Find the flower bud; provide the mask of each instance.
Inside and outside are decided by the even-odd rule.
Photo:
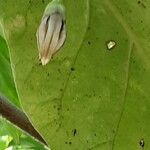
[[[50,60],[55,53],[59,50],[64,43],[66,38],[66,34],[65,19],[65,9],[64,7],[59,1],[55,0],[48,4],[48,5],[46,8],[42,18],[41,21],[39,28],[38,28],[36,36],[37,36],[37,42],[39,54],[39,58],[42,64],[42,65],[46,65]]]

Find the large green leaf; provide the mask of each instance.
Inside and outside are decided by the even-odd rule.
[[[6,1],[0,0],[4,28],[9,46],[14,74],[18,92],[23,107],[34,125],[45,139],[50,147],[55,150],[65,150],[70,149],[74,150],[81,149],[108,150],[112,149],[117,150],[125,150],[129,149],[136,150],[141,150],[143,145],[146,150],[150,149],[150,130],[149,126],[150,122],[149,115],[150,99],[150,78],[150,62],[149,64],[150,54],[149,50],[150,46],[149,38],[150,24],[149,18],[150,10],[150,2],[145,0],[133,0],[129,1],[111,0],[75,0],[64,0],[67,14],[67,39],[65,45],[47,66],[43,67],[38,64],[38,55],[35,34],[45,7],[49,1],[35,0],[8,0]],[[115,48],[109,51],[106,44],[110,39],[116,42]]]

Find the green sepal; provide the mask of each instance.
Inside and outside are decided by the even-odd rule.
[[[65,7],[61,1],[59,0],[54,0],[48,4],[44,12],[43,18],[45,16],[50,16],[52,14],[57,12],[61,14],[64,21],[65,19]]]

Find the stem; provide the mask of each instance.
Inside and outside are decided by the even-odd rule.
[[[30,135],[37,139],[37,140],[45,145],[47,145],[46,143],[39,133],[35,130],[33,126],[27,117],[24,112],[17,108],[7,100],[4,97],[0,96],[0,115],[5,118],[12,123],[21,129],[26,132]]]

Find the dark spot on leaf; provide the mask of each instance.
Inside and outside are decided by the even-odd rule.
[[[69,108],[67,108],[67,111],[69,111]]]
[[[72,143],[73,142],[69,142],[70,146]]]
[[[94,136],[97,136],[95,132]]]
[[[63,90],[61,87],[60,91],[62,92]]]
[[[66,142],[65,140],[65,144],[68,144],[67,140]]]
[[[87,143],[90,141],[86,140]]]
[[[58,107],[57,109],[59,112],[60,108],[60,107]]]
[[[43,5],[45,2],[45,0],[42,0]]]
[[[51,74],[47,73],[47,77],[48,76]]]
[[[143,148],[145,144],[144,141],[144,139],[142,139],[139,141],[139,145]]]
[[[75,128],[73,131],[73,135],[75,136],[77,132],[77,130]]]
[[[138,4],[142,3],[140,2],[142,1],[138,1]]]
[[[75,71],[75,68],[71,67],[71,71]]]
[[[88,30],[92,29],[90,28],[92,27],[88,27]]]
[[[91,43],[92,42],[88,41],[88,45],[91,45]]]
[[[133,64],[135,64],[135,60],[133,60]]]

